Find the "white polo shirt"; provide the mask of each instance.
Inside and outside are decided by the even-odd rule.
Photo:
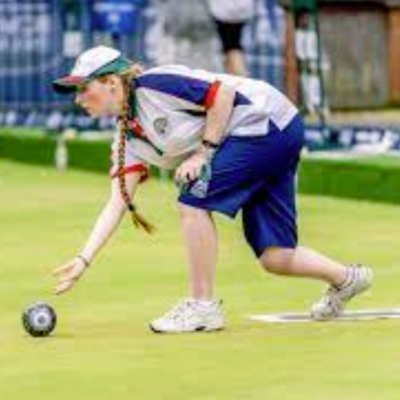
[[[229,75],[191,69],[181,65],[168,65],[147,70],[136,78],[135,85],[138,119],[144,132],[144,137],[132,136],[126,145],[126,165],[143,162],[169,169],[174,168],[199,146],[204,132],[207,108],[212,104],[219,82],[228,86],[235,90],[234,107],[226,131],[226,136],[235,136],[250,137],[268,135],[270,120],[282,131],[299,111],[281,92],[265,82]],[[118,134],[113,145],[113,164],[117,165]]]

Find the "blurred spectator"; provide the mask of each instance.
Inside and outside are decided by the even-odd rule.
[[[196,0],[186,0],[180,3],[177,9],[177,0],[150,0],[146,14],[149,20],[144,37],[146,53],[149,60],[145,65],[176,64],[182,64],[194,67],[206,69],[218,70],[222,69],[214,27],[205,2]]]
[[[328,112],[326,99],[324,98],[322,70],[319,70],[323,67],[325,70],[329,69],[329,63],[326,54],[322,54],[322,49],[319,48],[319,40],[317,31],[315,18],[306,10],[299,10],[296,16],[295,46],[300,75],[300,87],[304,112],[312,114],[322,114],[326,115]]]
[[[242,42],[249,75],[253,78],[260,79],[272,84],[277,87],[282,91],[286,91],[286,77],[285,73],[286,69],[286,32],[287,28],[285,11],[278,0],[254,0],[254,13],[250,22],[243,29],[243,35]]]
[[[254,9],[254,0],[207,0],[213,18],[220,38],[224,55],[224,67],[227,73],[243,76],[247,76],[248,74],[245,62],[241,43],[243,26],[250,20],[253,15]]]

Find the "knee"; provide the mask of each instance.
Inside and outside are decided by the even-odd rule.
[[[266,249],[263,253],[259,259],[262,267],[269,272],[281,275],[291,275],[291,267],[294,254],[294,249],[286,248],[272,247]]]
[[[189,224],[196,223],[200,220],[205,217],[208,217],[208,212],[202,209],[195,208],[181,203],[178,204],[178,209],[180,217],[180,219],[182,223]]]

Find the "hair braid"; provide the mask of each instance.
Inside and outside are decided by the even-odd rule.
[[[148,233],[154,233],[155,227],[145,219],[142,215],[138,213],[135,206],[132,202],[127,189],[124,170],[125,161],[126,143],[128,139],[127,137],[129,125],[129,112],[130,108],[129,99],[131,80],[129,77],[121,76],[121,81],[123,85],[125,98],[122,113],[119,119],[119,132],[120,134],[118,148],[118,174],[117,174],[119,185],[121,195],[127,207],[131,214],[132,220],[134,224],[137,228],[143,228]]]

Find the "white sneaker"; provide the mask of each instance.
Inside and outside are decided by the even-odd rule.
[[[371,285],[373,275],[371,269],[365,266],[359,265],[350,265],[348,269],[347,277],[344,283],[339,287],[331,285],[327,291],[320,300],[311,307],[311,317],[316,320],[327,320],[337,317],[342,314],[346,304],[353,297],[367,290]]]
[[[158,333],[174,333],[187,332],[210,331],[219,330],[224,328],[224,319],[222,309],[222,301],[217,300],[208,302],[191,299],[185,299],[176,305],[163,316],[153,321],[149,324],[151,331]]]

